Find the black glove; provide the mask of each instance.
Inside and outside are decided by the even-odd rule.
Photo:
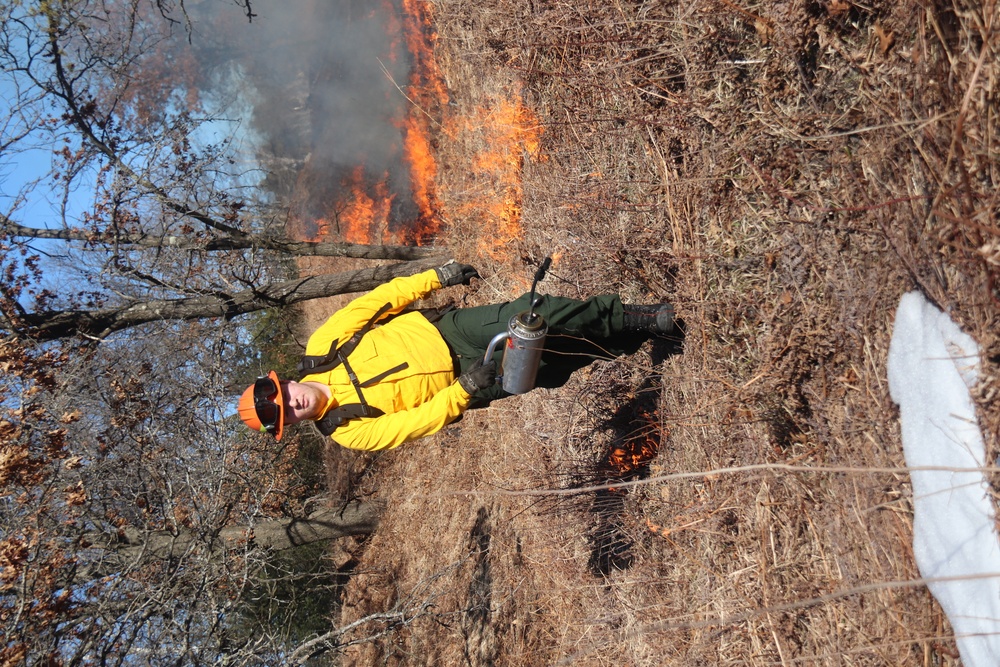
[[[491,359],[488,363],[484,363],[482,359],[478,359],[464,374],[459,377],[458,382],[470,395],[474,394],[478,391],[489,388],[496,383],[497,373],[497,367],[496,362]]]
[[[472,278],[480,278],[478,271],[470,265],[453,262],[447,264],[435,269],[442,286],[447,287],[460,284],[469,285]]]

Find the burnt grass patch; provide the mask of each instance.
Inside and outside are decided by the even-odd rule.
[[[634,523],[629,511],[631,487],[629,483],[649,478],[651,468],[668,434],[659,410],[661,399],[659,376],[646,376],[637,387],[629,378],[618,376],[609,378],[605,387],[594,396],[595,404],[592,408],[597,417],[588,437],[599,444],[596,458],[578,463],[579,469],[569,477],[572,481],[569,488],[596,489],[582,494],[582,507],[587,518],[588,570],[592,575],[606,577],[615,572],[629,569],[634,563]],[[653,337],[649,342],[648,350],[652,366],[657,367],[670,357],[683,351],[685,323],[678,317],[674,335]]]
[[[598,458],[586,465],[573,488],[598,488],[584,496],[590,525],[587,538],[589,550],[588,570],[595,576],[608,576],[615,572],[629,569],[634,562],[632,533],[627,505],[630,489],[628,483],[647,478],[650,472],[650,466],[659,453],[664,433],[657,409],[659,398],[658,387],[651,381],[647,381],[613,412],[594,427],[594,435],[603,434],[606,444],[601,449]],[[609,388],[609,393],[614,394],[626,388]]]

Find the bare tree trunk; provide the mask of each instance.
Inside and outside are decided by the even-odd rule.
[[[139,325],[162,320],[186,320],[212,318],[230,318],[243,314],[274,307],[284,307],[312,299],[342,294],[368,291],[395,277],[408,275],[437,266],[444,261],[444,255],[414,261],[275,283],[231,294],[217,293],[187,298],[155,300],[125,306],[90,310],[47,311],[22,314],[19,321],[11,323],[15,329],[38,340],[51,341],[80,335],[100,339],[115,332]]]
[[[373,500],[363,503],[353,502],[342,508],[326,508],[318,511],[303,519],[285,519],[263,522],[254,527],[253,540],[255,545],[272,550],[279,551],[319,541],[349,536],[366,535],[374,531],[377,526],[382,506]],[[241,527],[229,527],[222,530],[220,537],[224,542],[245,537]]]
[[[252,547],[274,551],[281,551],[316,542],[351,536],[368,535],[376,529],[383,506],[378,501],[355,502],[339,507],[323,508],[303,518],[286,518],[261,521],[250,529],[244,526],[230,526],[222,529],[214,539],[191,531],[183,531],[176,534],[169,531],[146,532],[133,528],[128,528],[112,542],[105,535],[93,536],[96,547],[104,550],[103,558],[78,569],[73,578],[73,584],[79,584],[122,571],[132,565],[149,559],[166,560],[179,559],[199,550],[207,551],[209,559],[223,556],[228,549],[243,548],[241,543],[248,542]]]
[[[12,238],[27,238],[44,239],[156,249],[167,248],[178,250],[210,252],[241,250],[255,248],[271,250],[292,256],[313,256],[408,261],[440,255],[442,250],[427,246],[376,245],[327,241],[295,241],[267,235],[223,235],[206,238],[165,234],[161,235],[141,233],[126,234],[117,232],[97,233],[88,230],[59,228],[49,229],[29,227],[19,224],[0,214],[0,232]]]

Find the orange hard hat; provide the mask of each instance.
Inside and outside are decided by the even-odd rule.
[[[267,376],[259,377],[254,384],[247,388],[241,396],[238,409],[240,417],[245,424],[252,430],[274,435],[275,439],[280,441],[283,433],[284,419],[283,395],[279,379],[275,371],[270,371]]]

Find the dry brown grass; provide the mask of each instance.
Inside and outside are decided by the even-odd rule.
[[[919,287],[974,334],[985,350],[980,416],[993,458],[997,455],[997,224],[997,19],[996,3],[792,2],[752,5],[724,0],[683,3],[436,0],[437,55],[453,99],[440,127],[520,94],[544,130],[540,153],[525,157],[521,195],[523,231],[516,239],[484,250],[477,245],[489,221],[470,213],[497,195],[498,184],[478,176],[470,161],[490,142],[472,128],[442,134],[439,157],[450,253],[478,265],[486,280],[460,297],[468,304],[515,296],[532,272],[522,261],[561,252],[544,291],[579,296],[615,290],[631,301],[671,299],[687,325],[683,353],[662,359],[651,346],[632,358],[597,364],[559,391],[533,392],[473,414],[437,437],[392,451],[377,461],[378,494],[389,502],[382,526],[369,541],[348,593],[341,623],[417,599],[436,604],[386,639],[350,649],[343,664],[512,665],[957,665],[949,624],[918,579],[911,551],[911,496],[884,367],[895,307],[903,292]],[[661,422],[659,454],[643,483],[627,489],[612,518],[592,512],[596,492],[562,494],[589,478],[613,433],[601,425],[616,411],[633,409],[652,395]],[[628,567],[598,576],[592,566],[595,544],[608,533],[629,558]]]

